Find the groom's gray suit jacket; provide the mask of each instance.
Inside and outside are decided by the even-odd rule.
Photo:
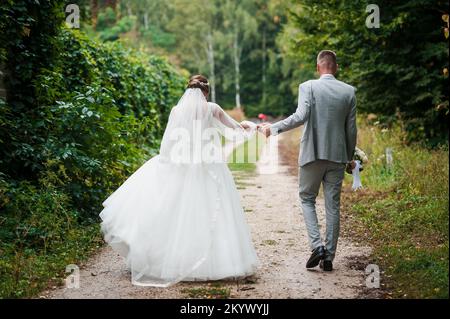
[[[357,131],[356,124],[356,105],[355,88],[343,82],[338,80],[332,74],[326,74],[321,76],[319,80],[311,80],[300,84],[299,91],[298,107],[295,113],[287,118],[272,125],[271,130],[271,135],[276,135],[280,133],[297,127],[305,123],[305,125],[301,142],[299,161],[299,165],[303,166],[315,160],[326,160],[341,163],[346,163],[352,159],[356,144]]]

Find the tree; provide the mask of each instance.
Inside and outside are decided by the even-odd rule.
[[[250,12],[252,1],[241,1],[239,2],[227,0],[222,8],[223,12],[225,33],[227,32],[232,49],[232,59],[234,66],[235,101],[237,108],[241,108],[241,86],[240,82],[241,74],[241,62],[243,49],[257,32],[257,24],[255,18]]]
[[[180,52],[180,57],[191,70],[195,70],[199,73],[207,73],[209,79],[211,91],[211,98],[214,103],[216,100],[216,82],[217,42],[221,37],[221,32],[219,29],[219,20],[220,22],[219,11],[220,1],[200,0],[195,1],[179,0],[173,2],[175,13],[174,18],[170,23],[168,29],[177,36],[177,51]]]
[[[113,40],[126,39],[127,45],[142,48],[151,53],[166,55],[172,62],[191,73],[203,73],[209,78],[211,91],[210,97],[213,102],[220,99],[220,103],[225,106],[241,106],[243,98],[247,112],[253,117],[258,111],[276,115],[288,113],[295,105],[291,88],[291,71],[283,69],[283,57],[276,43],[277,34],[282,30],[282,24],[285,20],[286,3],[282,0],[247,0],[239,2],[235,1],[207,0],[130,0],[118,2],[116,13],[110,8],[102,8],[99,15],[102,25],[108,12],[112,13],[113,21],[105,28],[95,30],[103,40]],[[135,28],[130,29],[131,21],[136,21]],[[130,21],[129,16],[136,19]]]
[[[53,60],[57,47],[54,40],[63,20],[64,10],[63,1],[47,1],[43,2],[27,0],[19,1],[5,1],[0,4],[0,63],[5,62],[7,76],[5,82],[8,94],[7,101],[19,114],[37,108],[36,94],[34,82],[41,70],[49,67]]]
[[[115,11],[116,9],[117,4],[118,0],[90,0],[90,9],[91,13],[92,25],[95,27],[97,23],[98,14],[101,9],[109,7]],[[85,1],[77,1],[82,3]]]
[[[436,107],[448,98],[449,78],[442,74],[442,68],[448,59],[448,41],[443,42],[441,14],[448,11],[448,2],[431,0],[415,0],[402,3],[385,0],[376,2],[381,10],[381,21],[380,28],[366,28],[366,2],[349,0],[327,0],[319,2],[311,0],[305,0],[300,3],[291,2],[289,20],[279,41],[288,58],[287,63],[297,65],[295,76],[303,81],[311,77],[315,68],[315,57],[321,49],[331,49],[337,52],[340,68],[339,77],[357,87],[359,110],[381,114],[387,122],[394,120],[400,116],[409,134],[409,139],[423,140],[433,146],[448,137],[448,117],[445,109]]]

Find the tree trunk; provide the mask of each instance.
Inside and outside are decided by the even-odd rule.
[[[190,48],[191,53],[194,58],[195,61],[197,61],[196,65],[197,69],[197,73],[201,74],[202,66],[203,66],[201,62],[202,60],[202,59],[198,53],[198,51],[196,49],[192,48]]]
[[[143,15],[143,19],[144,25],[145,30],[148,30],[149,26],[148,12],[146,10]]]
[[[1,64],[0,65],[0,97],[6,99],[7,94],[6,89],[6,85],[5,87],[4,80],[2,80],[6,77],[5,73],[6,71],[5,67]]]
[[[209,32],[206,39],[207,47],[206,46],[207,59],[209,67],[209,79],[211,91],[211,101],[215,103],[216,102],[216,98],[215,77],[215,59],[214,48],[213,37],[211,33],[212,32]]]
[[[130,3],[127,2],[126,6],[127,10],[127,12],[128,16],[132,16],[133,14],[132,8]]]
[[[235,68],[235,90],[236,108],[241,109],[240,90],[240,50],[238,40],[238,32],[236,32],[234,36],[233,47],[234,62]]]
[[[94,29],[97,23],[98,12],[99,8],[98,1],[96,0],[91,0],[90,3],[91,15],[93,28],[94,26]]]

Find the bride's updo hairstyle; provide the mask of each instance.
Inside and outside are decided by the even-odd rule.
[[[188,82],[187,88],[200,88],[206,97],[209,93],[209,85],[208,80],[205,76],[201,75],[193,75],[189,80],[189,84]]]

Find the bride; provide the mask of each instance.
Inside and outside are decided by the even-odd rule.
[[[126,259],[127,266],[132,275],[132,283],[136,285],[164,287],[182,281],[215,280],[248,276],[254,273],[258,262],[235,184],[222,153],[221,135],[235,141],[248,139],[255,131],[255,124],[245,121],[239,124],[230,117],[216,104],[207,102],[209,91],[208,81],[203,75],[192,76],[183,96],[171,111],[160,149],[160,154],[149,160],[125,181],[103,204],[104,208],[100,214],[102,221],[101,226],[106,242]]]

